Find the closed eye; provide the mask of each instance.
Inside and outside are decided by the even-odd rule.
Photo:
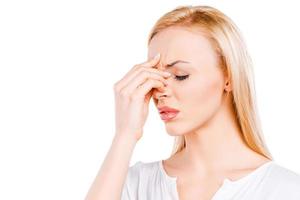
[[[182,76],[175,76],[175,80],[180,81],[181,81],[188,78],[189,76],[190,75],[186,75]]]

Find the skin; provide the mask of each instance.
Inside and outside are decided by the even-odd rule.
[[[156,107],[167,106],[180,110],[179,114],[173,120],[164,122],[168,134],[172,136],[177,136],[184,135],[186,142],[186,148],[180,152],[163,161],[163,166],[167,174],[173,177],[177,177],[177,188],[180,199],[211,199],[222,184],[225,178],[235,181],[245,176],[270,160],[248,148],[241,138],[241,131],[239,130],[231,104],[230,95],[226,96],[226,92],[230,92],[232,88],[226,75],[221,69],[219,65],[218,58],[209,40],[199,31],[188,29],[181,27],[170,27],[158,33],[151,41],[148,47],[148,58],[153,58],[157,53],[161,54],[157,69],[170,72],[173,75],[167,79],[167,84],[163,90],[154,88],[152,97]],[[179,63],[169,68],[165,66],[177,60],[183,60],[190,63]],[[181,81],[176,80],[174,76],[182,76],[189,75],[188,78]]]
[[[120,200],[122,196],[122,191],[126,188],[124,184],[128,173],[129,166],[129,162],[136,144],[143,135],[143,129],[148,113],[149,100],[151,99],[153,88],[161,90],[166,83],[164,77],[168,77],[172,74],[153,68],[158,64],[159,56],[142,63],[134,65],[121,79],[114,84],[115,108],[116,115],[115,118],[115,135],[111,145],[95,178],[85,198],[87,200]],[[127,195],[126,191],[123,195]]]

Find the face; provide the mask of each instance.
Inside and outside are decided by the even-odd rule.
[[[221,105],[223,100],[225,81],[224,74],[220,68],[218,58],[208,39],[199,32],[188,30],[181,27],[170,27],[156,34],[148,46],[148,59],[159,53],[161,54],[160,60],[157,69],[170,72],[173,75],[167,79],[168,83],[164,90],[153,89],[153,99],[156,107],[166,106],[174,108],[180,111],[176,117],[168,121],[164,121],[168,133],[173,136],[178,135],[182,135],[191,132],[204,125],[217,112]],[[178,63],[170,67],[166,66],[178,60],[182,60],[188,63]]]

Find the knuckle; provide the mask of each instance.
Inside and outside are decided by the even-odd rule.
[[[135,68],[138,69],[145,67],[142,65],[145,63],[137,63],[139,64],[135,64]]]
[[[151,74],[151,73],[147,71],[143,71],[140,73],[144,76],[150,76]]]
[[[157,68],[153,67],[149,68],[147,69],[149,69],[156,72],[157,71],[159,71]]]
[[[157,80],[151,79],[148,81],[152,84],[155,84]]]
[[[119,91],[119,84],[117,83],[116,82],[113,86],[114,91]]]
[[[140,66],[139,64],[135,64],[132,69],[132,71],[134,71],[139,70]]]
[[[133,100],[137,98],[137,94],[135,93],[133,93],[130,97],[131,100]]]
[[[160,86],[163,86],[164,85],[161,81],[157,81],[156,84]]]
[[[130,98],[132,100],[137,100],[141,98],[139,94],[136,92],[132,94]]]
[[[160,81],[156,81],[155,84],[159,86],[163,85],[162,84]]]
[[[164,76],[164,72],[159,70],[155,70],[154,72],[156,76],[162,78]]]
[[[127,98],[128,97],[128,93],[124,90],[123,90],[119,92],[120,96],[124,98]]]
[[[140,70],[147,71],[149,71],[149,68],[145,67],[146,66],[141,66]]]
[[[135,64],[133,67],[134,69],[139,68],[140,65],[139,64]]]
[[[158,73],[158,70],[154,68],[148,68],[147,70],[153,73]]]
[[[159,80],[160,83],[164,83],[166,81],[162,80],[164,79],[160,77]]]
[[[140,72],[144,71],[144,67],[142,66],[140,66],[135,69],[138,73],[142,73]]]

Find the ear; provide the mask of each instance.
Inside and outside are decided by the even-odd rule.
[[[232,91],[232,86],[231,82],[227,76],[225,80],[224,91],[228,92]]]

